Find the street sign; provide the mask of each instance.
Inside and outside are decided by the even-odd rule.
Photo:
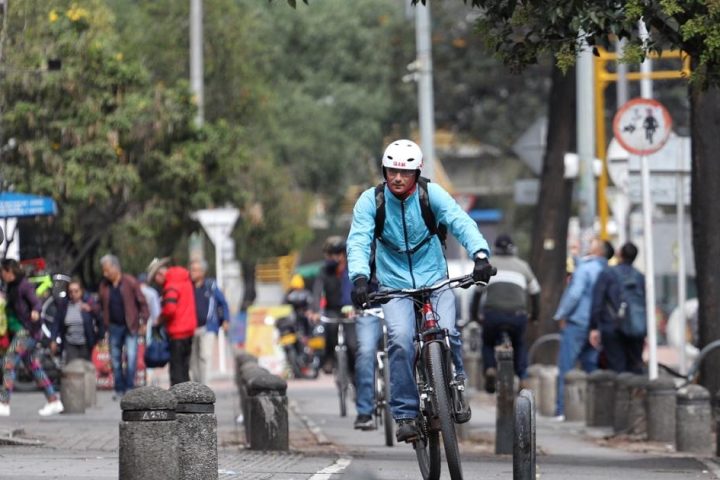
[[[644,98],[637,98],[627,102],[619,109],[614,118],[613,129],[615,137],[628,152],[638,155],[648,155],[655,152],[661,148],[669,138],[672,127],[672,120],[666,108],[660,103],[652,99]]]
[[[543,159],[545,152],[547,131],[548,121],[547,117],[544,116],[537,119],[520,137],[512,146],[513,151],[536,175],[540,175],[542,171]]]
[[[26,217],[42,215],[55,215],[57,212],[57,205],[53,199],[49,197],[13,192],[4,192],[0,194],[0,218]]]
[[[691,141],[690,137],[677,136],[673,133],[662,148],[648,156],[650,172],[653,176],[658,173],[667,174],[672,174],[677,173],[690,174],[691,170]],[[630,154],[627,167],[629,170],[630,174],[641,172],[641,160],[640,156]]]
[[[230,234],[239,216],[239,211],[234,208],[219,208],[215,209],[210,209],[198,210],[191,215],[193,219],[197,220],[203,227],[211,240],[216,247],[224,241]]]
[[[669,174],[653,174],[650,179],[650,194],[653,204],[670,206],[678,204],[678,182],[681,177],[683,185],[683,204],[687,206],[690,205],[690,196],[691,188],[689,175]],[[642,203],[642,184],[641,175],[631,173],[628,178],[628,193],[630,201],[634,204],[638,204]]]

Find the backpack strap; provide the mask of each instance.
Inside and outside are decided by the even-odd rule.
[[[439,225],[432,210],[428,192],[428,183],[430,180],[424,177],[418,177],[418,191],[422,217],[429,232],[429,237],[424,240],[409,252],[414,253],[427,243],[432,235],[437,235],[445,249],[446,245],[447,227],[443,224]],[[375,219],[374,239],[384,242],[382,236],[386,217],[384,192],[385,186],[385,181],[375,186],[375,202],[376,206]]]

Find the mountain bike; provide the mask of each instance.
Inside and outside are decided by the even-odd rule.
[[[382,334],[378,343],[375,366],[374,414],[375,428],[383,427],[386,446],[394,446],[394,424],[390,409],[389,376],[389,368],[387,346],[387,328],[385,322],[382,320]],[[369,315],[374,316],[380,319],[384,319],[384,314],[382,308],[367,309],[362,311],[363,315]]]
[[[340,411],[340,417],[347,417],[347,398],[352,382],[349,363],[350,361],[348,347],[346,340],[345,325],[351,324],[355,321],[351,318],[343,317],[333,318],[321,315],[320,319],[322,323],[330,325],[337,325],[337,343],[334,348],[335,358],[334,376],[338,392]]]
[[[420,402],[420,414],[416,420],[420,436],[413,443],[423,480],[438,480],[441,472],[441,462],[439,438],[441,432],[447,462],[451,478],[457,480],[462,479],[462,470],[455,427],[455,418],[460,414],[458,402],[458,385],[454,379],[448,330],[439,326],[431,299],[432,293],[442,289],[467,288],[477,284],[470,275],[443,280],[434,285],[413,289],[383,290],[369,295],[369,303],[383,303],[395,298],[411,298],[415,306],[416,336],[415,372]]]

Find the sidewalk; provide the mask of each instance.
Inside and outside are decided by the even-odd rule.
[[[698,457],[692,454],[675,452],[672,446],[653,442],[634,441],[624,437],[613,437],[611,428],[588,427],[582,422],[559,422],[547,417],[536,415],[537,473],[543,478],[562,478],[560,472],[570,467],[587,466],[587,475],[582,478],[611,478],[625,479],[656,478],[661,472],[675,478],[697,478],[720,479],[720,465],[715,457]],[[472,451],[494,454],[495,432],[495,396],[484,392],[470,391],[473,416],[463,432],[466,448]],[[592,474],[593,469],[604,470],[603,476],[596,477]]]
[[[118,440],[121,411],[118,402],[112,400],[112,392],[98,390],[98,406],[87,409],[85,414],[63,414],[42,418],[36,412],[46,401],[40,391],[14,394],[11,400],[11,416],[0,420],[0,479],[26,480],[45,479],[118,479]],[[245,449],[243,428],[234,421],[240,413],[235,384],[229,378],[209,383],[217,395],[216,412],[218,423],[219,479],[273,479],[308,478],[330,465],[337,459],[326,446],[322,452],[315,447],[315,438],[298,417],[290,412],[290,431],[291,453],[274,453],[254,452]],[[160,377],[160,387],[167,388],[167,378]]]

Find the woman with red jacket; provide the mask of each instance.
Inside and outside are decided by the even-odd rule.
[[[148,267],[148,279],[162,288],[162,309],[159,322],[165,325],[170,341],[170,385],[189,381],[189,370],[193,336],[197,325],[194,289],[188,269],[178,266],[169,266],[170,258],[159,259],[155,258]]]

